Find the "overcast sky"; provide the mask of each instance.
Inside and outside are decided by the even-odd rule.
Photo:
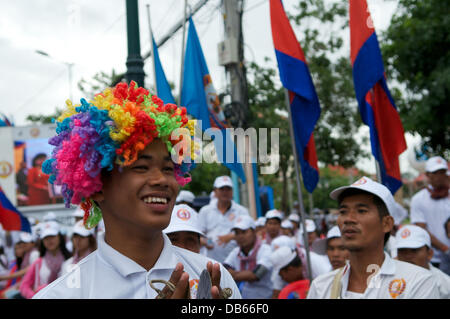
[[[15,0],[0,0],[0,82],[0,112],[14,119],[16,126],[29,124],[25,119],[28,114],[52,114],[56,107],[62,107],[66,99],[70,97],[68,64],[73,62],[71,87],[74,100],[78,101],[82,96],[76,85],[81,78],[90,79],[96,72],[103,71],[109,73],[114,69],[117,73],[126,71],[127,46],[126,35],[125,0]],[[268,0],[247,0],[243,24],[246,60],[264,64],[264,57],[272,58],[268,65],[276,69],[276,63],[271,35]],[[224,37],[223,19],[220,10],[220,0],[211,0],[193,17],[213,81],[217,91],[221,91],[226,83],[224,68],[218,65],[217,45]],[[149,51],[149,36],[146,4],[150,4],[153,33],[157,42],[166,34],[170,28],[183,17],[184,0],[139,0],[141,54]],[[179,31],[158,50],[167,79],[175,84],[179,84],[181,57],[181,32]],[[375,28],[379,34],[388,27],[390,19],[397,7],[397,0],[368,0]],[[152,76],[151,60],[147,59],[144,68],[147,75],[146,86],[151,85]],[[371,159],[357,164],[373,173],[375,167]],[[293,7],[298,1],[293,0],[284,0],[285,9],[294,12]],[[401,167],[409,169],[405,152],[401,157]],[[418,139],[407,135],[408,145],[413,145]],[[188,2],[192,7],[200,0],[189,0]],[[36,50],[45,51],[49,56],[39,55]],[[301,33],[296,29],[297,37],[301,43]],[[362,128],[362,134],[368,134],[368,130]],[[349,35],[344,35],[344,40],[348,42]]]

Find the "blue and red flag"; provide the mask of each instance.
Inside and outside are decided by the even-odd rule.
[[[297,39],[284,10],[281,0],[270,0],[270,9],[272,34],[279,71],[282,84],[288,91],[294,131],[296,149],[301,168],[304,186],[308,192],[312,193],[318,183],[319,177],[319,171],[317,163],[317,158],[313,132],[321,113],[320,105],[303,51]]]
[[[189,20],[189,27],[186,45],[184,69],[183,74],[183,84],[181,92],[181,105],[185,106],[188,113],[198,120],[202,120],[202,130],[212,129],[219,131],[221,138],[215,138],[214,142],[216,149],[217,156],[223,165],[235,173],[241,180],[244,184],[247,180],[233,140],[228,130],[229,126],[220,105],[220,101],[213,85],[212,81],[195,27],[192,17]],[[232,154],[227,152],[232,152],[233,157],[230,161],[227,155]]]
[[[389,188],[393,195],[402,185],[398,156],[407,148],[402,124],[396,106],[387,86],[382,57],[377,38],[366,0],[350,0],[350,28],[351,50],[351,59],[355,92],[362,120],[370,128],[371,146],[373,155],[379,164],[382,184]]]
[[[21,214],[14,206],[9,200],[6,196],[1,187],[0,188],[0,223],[4,230],[11,231],[23,231],[31,233],[31,228],[28,219]]]

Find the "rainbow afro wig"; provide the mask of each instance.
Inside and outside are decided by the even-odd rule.
[[[119,83],[113,88],[107,88],[101,93],[96,95],[92,101],[88,102],[84,99],[80,100],[81,104],[74,106],[70,100],[66,100],[67,107],[56,121],[57,126],[56,131],[57,135],[49,139],[49,144],[54,145],[51,158],[44,162],[42,171],[50,175],[49,182],[61,186],[62,194],[67,208],[71,203],[76,205],[80,204],[85,212],[84,221],[85,227],[90,228],[95,227],[101,218],[101,211],[90,197],[102,189],[101,174],[102,169],[112,170],[115,164],[121,167],[131,165],[137,158],[139,153],[157,137],[166,143],[169,153],[176,156],[174,175],[178,183],[183,186],[191,180],[188,172],[192,168],[195,146],[193,141],[195,121],[188,119],[185,108],[170,104],[164,104],[162,100],[155,95],[151,95],[148,90],[138,86],[132,80],[129,86],[125,83]],[[174,147],[177,143],[181,143],[182,147]],[[183,132],[178,134],[174,132]]]

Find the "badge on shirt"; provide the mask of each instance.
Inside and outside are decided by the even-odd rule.
[[[406,287],[406,282],[403,278],[401,279],[395,279],[390,282],[389,287],[389,292],[392,298],[394,299],[396,298],[403,293]]]
[[[191,299],[197,299],[197,295],[199,279],[193,279],[189,281],[189,282],[190,293]]]

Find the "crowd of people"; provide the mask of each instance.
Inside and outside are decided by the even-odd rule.
[[[2,240],[0,284],[2,298],[34,298],[39,299],[128,298],[287,299],[365,299],[369,298],[406,299],[422,298],[446,299],[450,297],[449,259],[450,253],[450,209],[448,163],[439,156],[430,158],[425,165],[429,186],[412,197],[409,215],[394,199],[387,187],[364,176],[350,185],[343,185],[329,194],[336,201],[339,213],[336,222],[320,225],[307,217],[304,221],[298,213],[271,209],[258,218],[233,200],[234,187],[230,176],[219,176],[215,179],[209,203],[196,211],[193,205],[194,194],[179,188],[189,183],[189,167],[182,159],[193,154],[173,147],[177,142],[192,143],[188,138],[173,139],[171,133],[181,127],[194,134],[185,110],[172,104],[166,104],[133,82],[129,85],[122,83],[97,95],[90,105],[83,99],[83,105],[75,108],[70,104],[57,121],[59,134],[49,141],[55,148],[50,159],[43,163],[42,170],[63,187],[63,194],[66,204],[78,205],[73,228],[67,240],[54,216],[34,225],[32,234],[6,234]],[[179,161],[172,157],[178,151]]]

